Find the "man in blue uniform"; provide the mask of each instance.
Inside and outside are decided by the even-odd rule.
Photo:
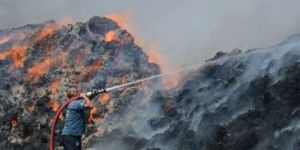
[[[69,98],[80,95],[80,97],[76,100],[72,102],[68,105],[66,115],[64,121],[65,121],[64,126],[62,132],[62,143],[65,150],[81,150],[81,136],[85,133],[86,127],[85,121],[85,117],[84,113],[85,109],[90,109],[94,107],[93,104],[87,96],[83,93],[79,94],[80,92],[75,88],[70,88],[67,92]]]

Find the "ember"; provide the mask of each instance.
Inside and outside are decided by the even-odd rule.
[[[109,41],[107,42],[112,41],[116,38],[117,34],[117,31],[108,31],[110,32],[106,33],[105,37],[105,41]]]
[[[110,94],[108,93],[104,93],[100,95],[99,99],[101,103],[101,104],[105,106],[109,104],[110,98]]]
[[[10,122],[10,123],[12,126],[16,126],[17,124],[17,119],[12,119]]]
[[[60,106],[60,105],[57,101],[53,100],[50,100],[48,103],[48,105],[49,109],[50,109],[55,112],[58,111],[58,110]]]

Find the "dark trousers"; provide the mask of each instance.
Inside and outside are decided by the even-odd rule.
[[[62,135],[62,142],[64,149],[65,150],[81,150],[81,136],[67,135]]]

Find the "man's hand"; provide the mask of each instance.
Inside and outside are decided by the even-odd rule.
[[[94,106],[92,102],[90,100],[86,95],[85,93],[80,93],[80,97],[82,97],[84,99],[85,107],[86,108],[92,109]]]

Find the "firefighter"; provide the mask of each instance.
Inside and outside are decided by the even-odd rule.
[[[92,109],[94,106],[92,102],[90,100],[86,95],[86,94],[74,87],[72,87],[67,90],[67,96],[70,98],[74,97],[79,95],[79,99],[72,102],[68,105],[67,110],[64,121],[64,126],[62,132],[62,142],[64,149],[65,150],[81,150],[81,138],[84,133],[85,133],[86,129],[86,121],[85,123],[86,118],[85,113],[85,109]]]

